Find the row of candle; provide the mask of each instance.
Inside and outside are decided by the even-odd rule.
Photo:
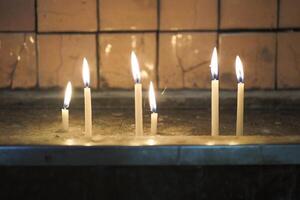
[[[218,49],[214,48],[212,55],[210,67],[211,69],[211,135],[215,136],[219,135],[219,71],[217,50]],[[143,120],[142,97],[142,88],[140,71],[139,64],[136,54],[133,51],[131,54],[131,63],[133,78],[135,82],[135,136],[143,136]],[[244,105],[244,76],[243,65],[239,56],[237,56],[235,62],[235,69],[238,83],[237,108],[236,135],[243,135],[243,127]],[[88,63],[84,57],[82,70],[84,87],[84,94],[85,116],[85,134],[88,136],[92,136],[92,115],[91,94],[91,90],[89,86],[90,80],[90,75]],[[151,113],[151,134],[157,134],[157,127],[158,115],[156,105],[156,101],[154,88],[152,82],[150,82],[149,91],[149,101]],[[62,111],[62,119],[63,129],[68,132],[69,126],[69,113],[68,109],[71,99],[72,91],[72,87],[70,82],[68,82],[65,93],[64,105]]]
[[[211,69],[211,136],[215,136],[219,135],[219,71],[217,50],[218,49],[214,48],[212,55],[210,67]],[[244,101],[244,74],[243,65],[241,60],[239,56],[236,56],[235,65],[235,69],[237,80],[238,85],[237,98],[237,110],[236,131],[236,135],[241,136],[239,135],[243,135]]]

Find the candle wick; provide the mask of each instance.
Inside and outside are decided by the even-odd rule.
[[[218,74],[211,74],[211,80],[218,80],[219,79]]]
[[[137,78],[136,81],[137,84],[141,83],[141,79]]]
[[[68,109],[69,106],[65,104],[63,104],[63,109]]]
[[[244,81],[242,77],[239,77],[238,79],[238,83],[244,83]]]
[[[153,113],[157,113],[157,108],[152,108],[151,111]]]

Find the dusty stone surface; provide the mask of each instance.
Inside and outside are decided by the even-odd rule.
[[[97,12],[96,0],[58,0],[60,1],[52,0],[38,0],[38,27],[39,31],[97,31],[97,16],[96,12]]]
[[[209,67],[212,51],[216,44],[216,34],[212,33],[182,33],[174,34],[164,33],[160,35],[160,47],[159,68],[159,87],[163,89],[164,88],[210,88],[210,69]]]
[[[275,46],[276,38],[275,34],[271,33],[257,34],[259,33],[245,33],[243,34],[221,34],[219,41],[220,42],[219,46],[220,56],[219,60],[220,62],[220,87],[224,89],[235,89],[237,81],[235,70],[235,59],[238,54],[243,62],[244,69],[245,85],[246,88],[256,89],[254,88],[267,89],[274,89],[275,85]]]
[[[242,0],[244,1],[236,0],[222,0],[221,5],[221,28],[227,29],[236,28],[276,28],[277,12],[277,0]]]
[[[8,34],[2,33],[0,36],[0,88],[31,88],[36,86],[37,78],[36,53],[35,42],[35,34]]]
[[[196,29],[217,29],[217,0],[187,0],[183,1],[165,0],[160,1],[160,12],[161,10],[160,17],[161,17],[160,22],[160,28],[164,30],[173,30]]]
[[[100,29],[103,30],[157,30],[157,0],[138,0],[140,1],[132,0],[121,0],[123,1],[115,0],[102,0],[99,6],[99,13]]]
[[[300,33],[279,33],[278,36],[278,68],[277,66],[278,74],[277,72],[278,80],[278,87],[281,88],[299,88],[300,86],[300,78],[299,80],[300,74]]]
[[[5,139],[25,144],[36,143],[37,140],[47,143],[61,143],[69,145],[73,144],[74,140],[88,142],[84,137],[83,98],[75,94],[75,98],[72,100],[70,108],[70,129],[69,133],[62,132],[61,127],[61,113],[62,99],[56,98],[49,96],[44,97],[40,96],[27,100],[32,95],[20,95],[21,98],[5,98],[2,94],[0,108],[0,135],[1,143],[5,143]],[[268,136],[299,136],[300,122],[299,101],[299,97],[294,96],[294,103],[285,99],[290,94],[279,94],[283,99],[278,98],[274,101],[266,94],[262,93],[261,96],[269,101],[260,101],[257,97],[251,100],[250,96],[246,99],[245,124],[245,135]],[[159,111],[158,136],[210,136],[210,121],[209,98],[204,97],[200,98],[195,98],[196,104],[190,103],[192,101],[186,99],[187,95],[182,99],[179,98],[177,102],[166,99],[158,101]],[[97,96],[93,98],[93,131],[95,140],[102,136],[134,136],[134,102],[132,96],[112,98],[104,94]],[[233,95],[221,101],[220,120],[220,133],[225,136],[234,135],[235,131],[235,99]],[[150,113],[147,98],[144,101],[144,127],[145,135],[149,137],[150,127]],[[172,99],[177,98],[174,95],[167,98]],[[282,104],[292,106],[292,107],[281,106]],[[262,107],[254,106],[261,103]]]
[[[61,137],[63,138],[69,134],[75,137],[83,137],[84,123],[83,110],[75,109],[70,109],[70,133],[63,133],[61,130],[61,116],[60,109],[50,108],[32,108],[28,107],[24,108],[16,109],[11,108],[7,109],[1,108],[1,112],[0,133],[9,136],[46,136],[49,140]],[[300,126],[299,120],[300,116],[299,111],[281,110],[272,111],[251,110],[247,110],[245,114],[245,135],[298,135]],[[159,120],[158,125],[159,135],[167,136],[194,135],[210,135],[210,115],[209,110],[179,110],[169,111],[161,109],[159,113]],[[93,109],[93,132],[95,136],[99,135],[114,136],[127,136],[134,135],[134,116],[133,109],[124,109],[120,110],[108,109]],[[220,118],[220,131],[222,135],[234,135],[235,131],[235,112],[233,108],[232,110],[222,110]],[[145,133],[149,136],[150,128],[150,112],[145,111],[144,118]]]
[[[133,50],[136,54],[139,62],[141,73],[143,88],[149,88],[149,82],[152,81],[156,84],[156,69],[155,65],[156,57],[155,50],[156,52],[156,37],[154,33],[136,34],[100,34],[100,41],[99,45],[100,51],[100,55],[99,59],[100,67],[99,73],[100,79],[100,88],[118,88],[129,89],[133,88],[134,84],[131,67],[131,63],[130,56]]]
[[[39,86],[42,88],[61,87],[65,87],[68,81],[71,81],[73,86],[83,88],[82,71],[82,65],[83,59],[85,56],[89,64],[90,74],[91,79],[90,82],[91,87],[96,88],[97,86],[96,52],[96,39],[95,35],[90,34],[82,35],[78,34],[72,35],[65,34],[59,35],[38,35],[39,59],[38,57],[39,65]]]

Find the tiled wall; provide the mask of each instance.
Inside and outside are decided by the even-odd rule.
[[[187,88],[196,89],[206,89],[210,87],[209,63],[213,47],[218,45],[220,60],[220,72],[221,88],[228,89],[235,88],[236,79],[234,69],[234,58],[239,53],[245,65],[245,81],[248,89],[277,89],[300,88],[300,0],[0,0],[0,88],[43,88],[64,87],[69,79],[75,86],[82,87],[81,66],[83,57],[87,57],[91,68],[91,86],[99,89],[132,88],[133,84],[130,66],[130,51],[136,50],[141,65],[143,82],[148,83],[151,79],[162,89],[166,88],[179,89]]]

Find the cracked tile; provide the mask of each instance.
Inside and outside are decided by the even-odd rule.
[[[58,0],[60,1],[54,0],[38,0],[38,27],[39,31],[97,31],[97,17],[96,10],[97,12],[96,0]]]
[[[279,27],[282,28],[296,27],[300,27],[300,11],[299,13],[300,5],[300,1],[298,0],[283,0],[278,2],[280,2],[280,12]]]
[[[278,71],[277,75],[278,79],[278,87],[281,88],[299,88],[300,86],[300,33],[278,33],[278,62],[277,60],[278,65],[277,69]]]
[[[221,3],[221,28],[227,29],[236,28],[247,28],[245,29],[254,28],[276,28],[277,22],[277,0],[222,0]]]
[[[216,44],[217,35],[214,33],[182,33],[174,34],[168,33],[164,33],[160,35],[160,47],[159,54],[160,52],[159,63],[159,87],[163,89],[164,88],[173,88],[177,89],[184,88],[210,88],[210,74],[209,65],[212,51]]]
[[[73,86],[81,88],[83,87],[82,76],[82,61],[85,56],[89,62],[91,77],[91,86],[96,89],[97,85],[97,80],[96,57],[96,38],[94,34],[75,35],[61,34],[59,35],[38,35],[39,61],[39,84],[41,88],[60,87],[65,87],[68,80],[72,81]]]
[[[244,66],[245,78],[245,87],[248,89],[274,89],[275,83],[275,49],[276,37],[275,33],[242,33],[240,34],[221,34],[219,39],[220,71],[220,87],[224,89],[236,89],[236,85],[235,62],[235,58],[238,54],[240,56]]]
[[[100,27],[101,30],[157,30],[157,0],[101,0],[99,5],[99,9],[100,17],[99,15]]]
[[[34,0],[3,0],[1,1],[0,2],[0,30],[3,31],[34,31],[35,27],[35,15],[34,4]]]
[[[154,33],[140,34],[126,34],[100,34],[100,62],[100,88],[115,88],[132,89],[134,85],[131,69],[130,55],[132,50],[136,52],[139,62],[142,73],[141,72],[142,78],[143,88],[148,88],[150,79],[155,83],[156,81],[156,69],[155,65],[156,55],[156,37]]]
[[[35,34],[0,34],[0,88],[31,88],[36,86],[36,81],[37,73],[36,64],[35,39]]]
[[[186,1],[178,0],[161,0],[161,5],[160,7],[161,11],[160,18],[161,16],[160,25],[160,29],[167,30],[171,30],[194,29],[217,29],[217,0],[184,0]]]

